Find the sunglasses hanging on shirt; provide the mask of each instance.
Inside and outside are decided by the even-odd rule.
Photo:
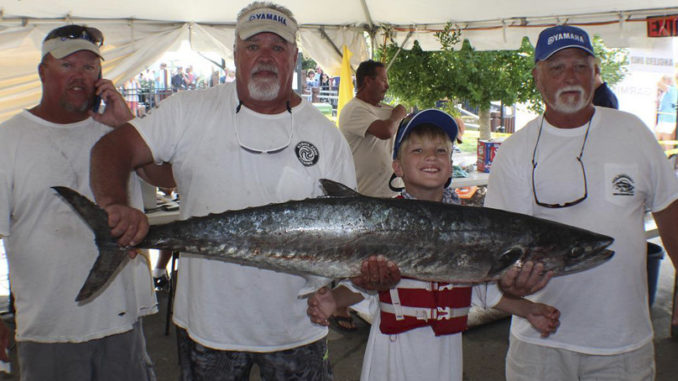
[[[544,120],[543,115],[539,130],[537,140],[533,151],[532,166],[532,187],[535,203],[540,206],[548,208],[563,208],[577,205],[586,199],[588,195],[588,191],[586,173],[582,158],[589,133],[593,116],[592,116],[588,123],[584,138],[579,155],[576,158],[581,168],[584,182],[584,189],[583,196],[572,201],[560,203],[545,203],[540,201],[537,195],[535,183],[535,171],[538,165],[536,157],[537,148],[541,137]]]
[[[280,152],[284,150],[291,144],[293,137],[293,129],[294,125],[292,109],[291,109],[289,101],[286,102],[286,109],[290,116],[290,121],[288,133],[288,140],[284,145],[274,148],[262,149],[253,147],[245,144],[241,141],[239,133],[239,129],[237,121],[237,116],[243,104],[240,99],[236,109],[236,111],[233,116],[233,124],[236,138],[240,147],[246,151],[251,153],[260,154],[264,153],[269,154],[274,154]]]

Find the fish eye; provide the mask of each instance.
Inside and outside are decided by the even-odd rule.
[[[582,256],[585,252],[585,250],[581,247],[578,246],[574,247],[570,250],[569,255],[570,258],[578,258]]]

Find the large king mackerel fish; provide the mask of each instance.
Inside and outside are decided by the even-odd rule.
[[[601,264],[613,256],[613,252],[605,249],[614,241],[610,237],[574,227],[525,215],[490,208],[468,207],[416,200],[365,197],[343,185],[329,180],[319,180],[327,196],[249,208],[151,226],[148,235],[135,247],[172,250],[252,266],[291,273],[316,275],[336,279],[359,275],[361,262],[370,255],[382,254],[397,264],[403,276],[432,281],[452,281],[456,283],[477,283],[496,280],[512,266],[529,261],[541,262],[558,276],[588,269]],[[94,232],[100,254],[76,299],[81,302],[93,296],[107,283],[127,256],[111,235],[106,212],[82,195],[66,187],[53,187],[78,212]]]

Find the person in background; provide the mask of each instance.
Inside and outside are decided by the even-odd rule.
[[[325,73],[323,73],[321,77],[320,84],[320,86],[321,90],[325,91],[329,91],[331,88],[330,89],[331,83],[330,85],[330,80],[329,76]]]
[[[129,108],[134,116],[139,116],[139,101],[140,85],[136,78],[132,77],[123,84],[124,98],[126,101]]]
[[[673,77],[670,75],[663,75],[657,83],[656,106],[657,110],[659,109],[659,105],[662,97],[667,90],[671,87],[675,85]]]
[[[374,311],[372,324],[363,362],[361,381],[382,379],[392,381],[436,380],[461,381],[463,373],[461,333],[466,329],[467,313],[472,304],[484,307],[494,307],[526,318],[546,337],[557,330],[559,312],[555,308],[518,298],[502,297],[501,293],[488,294],[486,285],[471,286],[441,282],[430,282],[411,279],[403,279],[393,288],[378,293],[378,311]],[[459,203],[453,190],[447,187],[452,175],[452,146],[458,135],[458,126],[451,116],[439,110],[429,108],[403,120],[399,129],[394,149],[393,169],[396,175],[402,178],[405,188],[396,198],[413,199],[447,203]],[[308,315],[316,324],[327,325],[332,312],[341,307],[346,307],[363,299],[365,293],[348,284],[341,284],[330,292],[325,288],[316,292],[308,301]],[[437,318],[431,315],[431,311],[449,311],[453,318]]]
[[[329,77],[326,73],[322,73],[319,84],[320,91],[325,92],[325,94],[322,94],[320,98],[320,102],[326,103],[330,103],[330,98],[327,98],[326,94],[331,90],[330,82],[330,78]]]
[[[327,178],[355,187],[355,174],[350,149],[336,127],[312,105],[299,97],[291,88],[297,57],[297,24],[289,9],[272,3],[255,2],[242,9],[236,20],[234,54],[236,82],[198,92],[179,92],[162,103],[148,116],[125,124],[99,140],[91,154],[91,184],[97,202],[108,212],[112,227],[111,233],[122,247],[139,242],[148,231],[148,220],[142,212],[129,206],[124,185],[130,169],[155,162],[171,161],[181,202],[180,214],[184,218],[323,195],[318,179]],[[177,328],[179,358],[183,380],[248,379],[253,363],[257,363],[262,379],[330,380],[332,376],[327,351],[327,329],[313,324],[306,317],[306,301],[297,296],[307,281],[301,276],[191,256],[181,256],[173,318]],[[373,257],[363,263],[363,275],[353,279],[357,284],[372,289],[388,288],[400,279],[397,266],[381,257]]]
[[[595,81],[594,83],[595,89],[593,98],[592,102],[594,106],[609,107],[607,108],[619,109],[618,100],[616,96],[603,80],[600,72],[598,72],[595,77]]]
[[[308,70],[307,74],[306,85],[309,90],[309,92],[311,88],[316,87],[315,72],[312,70]]]
[[[651,132],[636,116],[615,109],[593,106],[592,101],[596,75],[599,71],[588,34],[579,27],[560,25],[542,30],[536,46],[533,77],[546,105],[546,111],[503,142],[492,164],[485,206],[521,213],[576,226],[613,237],[615,241],[609,249],[615,252],[611,260],[590,270],[553,279],[543,290],[529,297],[533,301],[551,304],[562,312],[560,329],[546,340],[523,318],[513,316],[506,365],[506,380],[653,380],[655,376],[653,336],[648,300],[646,240],[643,221],[647,210],[652,211],[664,246],[674,265],[678,264],[678,180]],[[678,315],[674,315],[673,325],[678,324]]]
[[[108,380],[156,380],[147,351],[140,318],[158,311],[152,290],[147,258],[140,256],[125,262],[118,275],[96,298],[78,303],[74,300],[98,254],[91,231],[75,212],[50,187],[64,185],[92,198],[89,182],[89,148],[118,122],[134,118],[123,99],[110,80],[100,78],[103,36],[98,29],[80,25],[66,25],[50,31],[42,42],[42,59],[38,67],[43,96],[37,106],[23,111],[0,126],[0,237],[4,237],[15,304],[17,350],[21,380],[103,381]],[[135,178],[120,184],[129,192],[131,204],[142,205],[139,183]],[[7,329],[3,326],[0,344],[0,359],[7,361]],[[92,108],[100,102],[99,97],[107,103],[103,113],[95,113]],[[137,171],[148,180],[155,164]]]
[[[183,70],[183,67],[179,66],[178,65],[176,73],[172,76],[171,80],[172,92],[176,92],[187,89],[187,83],[185,74]]]
[[[373,197],[392,197],[396,193],[389,188],[389,181],[391,173],[391,157],[394,136],[399,123],[406,116],[407,112],[404,106],[400,105],[393,107],[382,102],[389,87],[387,74],[385,66],[380,62],[369,60],[360,63],[356,71],[357,92],[355,97],[344,106],[339,117],[339,128],[349,144],[355,162],[358,185],[358,191],[362,194]]]
[[[669,141],[676,140],[676,128],[678,100],[678,88],[675,84],[673,85],[667,86],[666,90],[662,95],[660,99],[657,115],[657,123],[655,127],[655,134],[658,141]],[[674,148],[676,144],[668,143],[664,143],[664,149],[666,150]]]
[[[196,87],[197,76],[193,73],[193,67],[189,65],[186,69],[186,71],[185,76],[184,76],[186,84],[186,89],[195,89]]]
[[[324,73],[323,69],[319,67],[316,67],[314,81],[314,87],[320,87],[320,81],[321,83],[322,76]]]
[[[169,287],[170,277],[168,272],[167,267],[172,257],[172,250],[158,250],[158,256],[152,270],[152,275],[154,286],[156,291],[167,291]]]
[[[138,77],[138,81],[140,86],[140,107],[138,116],[143,116],[153,106],[154,82],[152,75],[148,69],[147,69],[145,73],[140,73]]]
[[[167,68],[167,64],[162,62],[159,69],[156,73],[155,80],[155,85],[156,97],[155,104],[163,100],[168,97],[172,94],[172,76],[170,72]]]

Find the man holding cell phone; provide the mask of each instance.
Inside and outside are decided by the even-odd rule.
[[[40,103],[0,125],[0,237],[4,238],[15,300],[16,338],[21,379],[25,381],[54,379],[69,380],[155,380],[155,375],[146,349],[140,318],[157,311],[157,303],[152,291],[149,269],[145,258],[138,256],[125,264],[119,276],[105,288],[100,296],[88,302],[78,304],[73,300],[97,255],[90,231],[81,220],[50,188],[57,185],[70,187],[92,198],[89,183],[89,150],[101,136],[110,131],[113,121],[129,120],[133,117],[125,102],[110,80],[101,79],[101,51],[103,36],[99,29],[77,25],[67,25],[50,31],[42,43],[42,58],[38,70],[43,89]],[[129,181],[130,202],[142,206],[139,182],[134,178]],[[0,326],[0,360],[7,361],[6,350],[9,340],[9,330]],[[101,99],[107,104],[102,114],[94,112]]]

